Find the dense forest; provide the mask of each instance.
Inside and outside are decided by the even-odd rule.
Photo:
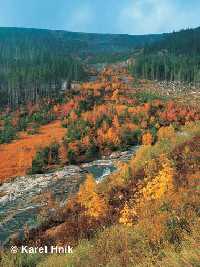
[[[175,32],[171,34],[166,34],[165,38],[155,43],[150,45],[146,45],[142,53],[138,56],[134,67],[132,71],[137,76],[142,78],[156,80],[181,81],[188,82],[196,84],[200,82],[200,28],[193,29],[183,30],[179,32]]]
[[[46,36],[45,33],[39,31],[34,34],[31,31],[27,33],[22,30],[12,30],[1,29],[0,32],[0,101],[2,106],[8,105],[10,107],[17,107],[21,104],[29,102],[37,102],[40,97],[47,97],[56,95],[58,90],[62,89],[62,83],[67,80],[69,82],[74,79],[82,80],[85,76],[83,67],[78,59],[73,58],[67,51],[57,49],[55,42]]]
[[[13,28],[0,28],[0,105],[15,108],[22,104],[29,102],[37,102],[40,97],[53,97],[61,89],[64,82],[67,81],[69,86],[71,80],[84,80],[87,76],[83,63],[110,62],[127,59],[132,55],[136,59],[132,73],[141,78],[157,80],[182,81],[191,82],[197,84],[200,80],[200,58],[199,54],[200,40],[200,28],[184,30],[177,32],[167,34],[155,35],[123,35],[75,33],[71,32],[29,29]],[[139,50],[139,56],[136,56]]]
[[[155,40],[160,39],[161,35],[131,36],[127,35],[91,34],[77,33],[61,31],[40,30],[32,29],[10,28],[0,28],[0,102],[2,106],[16,107],[27,102],[36,102],[42,96],[54,96],[62,87],[62,83],[66,81],[77,80],[83,80],[86,76],[85,71],[80,59],[95,57],[112,51],[113,53],[120,52],[124,53],[138,46],[142,46],[147,42],[151,43]]]
[[[1,68],[0,77],[0,97],[1,105],[5,106],[6,104],[10,107],[17,107],[21,104],[29,102],[37,102],[40,97],[52,97],[56,95],[58,91],[62,88],[62,84],[65,80],[69,81],[75,79],[81,79],[85,76],[83,67],[81,65],[78,61],[74,61],[71,57],[62,58],[58,56],[54,55],[48,57],[45,54],[35,55],[33,51],[32,59],[27,57],[24,59],[11,59],[11,57],[4,57],[0,56],[0,64]]]

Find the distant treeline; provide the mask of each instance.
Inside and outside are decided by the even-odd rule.
[[[160,41],[153,44],[145,47],[141,54],[137,57],[134,65],[131,70],[135,76],[146,79],[157,80],[179,81],[196,83],[200,83],[200,28],[189,30],[184,30],[170,34],[165,35],[167,36]]]
[[[7,105],[10,107],[17,107],[22,104],[29,102],[36,102],[39,98],[44,97],[52,97],[58,93],[62,87],[62,83],[66,80],[69,82],[72,80],[76,79],[80,80],[84,78],[85,74],[83,68],[80,64],[69,57],[63,58],[55,56],[50,56],[45,57],[42,53],[41,55],[34,57],[33,55],[33,59],[28,58],[24,59],[18,59],[16,60],[11,57],[6,59],[0,55],[0,104],[4,106]]]
[[[7,106],[15,108],[22,104],[29,102],[35,102],[42,97],[52,97],[57,94],[62,87],[62,83],[65,81],[77,80],[81,80],[85,78],[86,74],[82,65],[79,60],[73,57],[66,49],[62,49],[62,42],[56,43],[53,38],[50,38],[42,31],[36,34],[23,32],[16,29],[16,31],[13,30],[12,35],[9,30],[7,31],[0,31],[0,107]]]
[[[147,43],[152,43],[162,38],[162,35],[140,35],[136,36],[124,35],[75,33],[73,32],[34,29],[16,28],[0,28],[0,105],[2,107],[7,105],[14,108],[29,101],[36,102],[39,97],[46,96],[52,96],[58,93],[63,81],[80,80],[84,79],[86,75],[83,67],[80,61],[90,57],[96,59],[96,61],[106,61],[110,62],[115,61],[114,56],[106,56],[114,53],[118,55],[117,58],[122,59],[121,54],[128,53],[137,47],[142,47]]]

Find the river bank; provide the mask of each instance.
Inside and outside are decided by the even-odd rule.
[[[14,181],[3,183],[0,187],[0,241],[3,245],[10,237],[10,236],[19,231],[23,231],[24,226],[35,227],[38,223],[38,214],[39,210],[42,206],[47,204],[44,197],[44,193],[51,193],[55,199],[59,202],[62,207],[69,195],[78,191],[79,186],[84,180],[86,173],[92,173],[97,181],[100,182],[104,177],[117,170],[117,163],[130,160],[130,159],[135,153],[138,148],[137,145],[124,152],[113,152],[110,156],[87,163],[81,164],[80,166],[70,165],[63,168],[52,173],[28,176],[17,177]]]

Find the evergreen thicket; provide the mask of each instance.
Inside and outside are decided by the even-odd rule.
[[[51,97],[56,96],[62,87],[62,84],[67,81],[69,85],[71,80],[83,80],[86,74],[83,67],[79,60],[68,53],[70,49],[65,48],[62,42],[55,42],[55,39],[45,31],[41,31],[13,29],[12,31],[9,29],[0,29],[0,103],[3,107],[7,105],[10,107],[15,108],[22,104],[29,102],[36,103],[40,97]]]
[[[195,29],[183,30],[179,32],[175,32],[171,34],[166,34],[164,38],[158,42],[153,43],[155,44],[145,46],[144,50],[137,58],[135,64],[132,68],[134,75],[141,78],[155,80],[159,80],[176,81],[187,82],[197,84],[200,82],[200,28]]]

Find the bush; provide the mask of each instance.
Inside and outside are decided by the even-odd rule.
[[[148,103],[154,101],[152,100],[161,99],[165,99],[161,97],[154,93],[150,92],[137,92],[135,96],[139,103],[143,104],[144,103]]]
[[[67,157],[70,164],[76,164],[77,161],[76,160],[77,156],[76,158],[76,153],[71,149],[69,149],[67,153]]]
[[[30,170],[29,169],[28,174],[40,174],[44,173],[45,169],[46,165],[47,167],[48,161],[48,157],[49,149],[47,148],[44,149],[37,152],[35,157],[32,162],[32,166]]]
[[[39,254],[29,255],[31,254],[23,254],[19,253],[15,255],[13,253],[12,255],[8,253],[4,253],[0,254],[1,257],[0,262],[0,267],[36,267],[39,262],[41,259],[41,255]]]
[[[17,127],[17,131],[26,131],[27,127],[28,127],[29,119],[28,117],[24,116],[25,117],[21,117],[18,122]]]
[[[37,152],[35,157],[32,162],[32,166],[31,169],[28,170],[28,174],[41,174],[45,172],[49,164],[58,164],[60,160],[59,157],[59,148],[60,148],[59,144],[58,144],[55,143],[48,147],[46,147],[38,151]]]
[[[93,240],[89,241],[83,240],[74,251],[72,254],[65,256],[51,256],[41,263],[38,267],[59,267],[91,267],[105,266],[114,267],[121,267],[136,266],[150,254],[150,250],[148,244],[145,240],[144,236],[135,232],[132,228],[117,225],[106,229],[98,234]]]
[[[137,145],[141,142],[141,138],[142,132],[140,129],[136,129],[136,130],[132,132],[128,129],[124,129],[124,130],[122,134],[122,143],[124,147],[125,145],[125,149],[127,145]]]
[[[34,123],[27,129],[27,133],[30,135],[34,135],[39,133],[39,124],[38,123]]]
[[[68,143],[69,141],[69,143],[76,140],[80,140],[82,138],[87,135],[89,128],[89,126],[87,122],[83,120],[78,120],[75,122],[71,123],[68,127],[68,129],[66,139]]]
[[[39,111],[41,112],[34,113],[30,119],[33,122],[35,122],[41,125],[43,125],[47,124],[52,121],[55,120],[56,117],[55,114],[48,112],[48,113],[43,111]]]
[[[48,156],[50,165],[51,164],[59,164],[60,160],[59,155],[59,151],[60,145],[56,143],[55,143],[51,145],[49,149],[49,154]]]
[[[6,124],[2,130],[0,130],[0,144],[7,143],[9,143],[17,137],[16,132],[16,131],[12,125],[11,124],[7,124],[7,126]]]
[[[86,161],[87,160],[93,160],[93,159],[98,157],[99,153],[98,147],[94,144],[93,144],[89,147],[88,148],[85,154]]]

